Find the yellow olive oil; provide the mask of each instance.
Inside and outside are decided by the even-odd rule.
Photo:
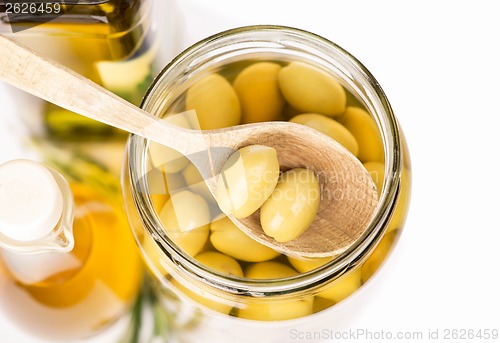
[[[119,95],[134,104],[139,104],[147,87],[151,82],[154,74],[153,65],[157,50],[151,28],[150,0],[121,0],[80,1],[74,5],[60,5],[61,15],[50,21],[48,17],[25,14],[6,14],[7,8],[0,4],[0,33],[8,35],[15,40],[47,57],[59,62]],[[104,137],[109,140],[110,135],[121,136],[118,130],[47,103],[43,107],[43,121],[45,132],[52,138],[68,140],[86,140]],[[28,113],[26,117],[36,114]]]

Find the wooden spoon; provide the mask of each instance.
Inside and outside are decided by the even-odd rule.
[[[0,35],[0,78],[12,85],[66,109],[170,147],[189,157],[201,151],[208,152],[208,159],[193,159],[195,166],[199,169],[211,192],[215,194],[216,181],[224,163],[235,150],[251,144],[259,144],[274,147],[277,151],[282,170],[298,167],[309,168],[319,176],[322,197],[318,213],[313,223],[305,233],[290,242],[280,243],[265,235],[260,225],[258,213],[244,219],[229,218],[244,232],[258,241],[283,253],[293,256],[316,257],[332,256],[343,252],[363,234],[372,219],[378,201],[376,188],[370,176],[359,160],[338,143],[324,134],[301,125],[284,122],[273,122],[244,125],[209,131],[197,131],[180,128],[151,115],[76,73],[54,62],[49,60],[5,37]]]

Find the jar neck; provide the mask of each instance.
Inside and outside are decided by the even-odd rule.
[[[210,285],[222,291],[239,295],[297,295],[337,278],[363,261],[375,247],[384,233],[395,206],[399,190],[399,183],[402,167],[401,147],[398,126],[389,103],[378,83],[365,67],[350,54],[333,43],[319,36],[293,28],[272,26],[254,26],[230,30],[205,39],[186,50],[173,60],[156,79],[146,95],[142,107],[149,112],[157,116],[161,116],[170,103],[186,90],[195,79],[228,63],[248,59],[257,59],[260,53],[265,53],[266,59],[275,57],[286,60],[300,60],[311,63],[323,69],[335,73],[344,87],[358,96],[359,100],[374,117],[382,137],[385,153],[385,179],[376,213],[363,236],[347,250],[329,263],[310,272],[284,279],[268,280],[252,280],[228,276],[209,270],[186,254],[167,237],[161,230],[162,225],[154,211],[145,180],[147,141],[137,136],[132,136],[129,148],[130,163],[129,168],[134,199],[148,234],[156,238],[156,242],[169,258],[177,263],[171,263],[183,277],[196,282],[205,282],[209,280]]]

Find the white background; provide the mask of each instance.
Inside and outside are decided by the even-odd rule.
[[[178,34],[182,48],[210,34],[237,26],[256,24],[279,24],[293,26],[311,31],[332,40],[356,56],[377,78],[388,97],[408,139],[413,165],[413,188],[411,209],[405,229],[398,245],[380,273],[355,296],[353,314],[345,329],[369,329],[373,331],[422,331],[426,338],[428,330],[463,329],[500,329],[500,289],[498,260],[500,261],[499,184],[500,112],[499,106],[500,80],[500,8],[495,1],[325,1],[313,0],[302,1],[254,0],[250,1],[182,0],[177,17],[184,19]],[[15,129],[13,107],[4,87],[0,83],[0,162],[20,156],[13,143]],[[18,339],[6,320],[0,318],[1,329],[0,342],[29,342]]]

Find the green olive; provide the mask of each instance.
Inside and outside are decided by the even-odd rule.
[[[193,163],[189,163],[182,172],[185,182],[191,191],[196,194],[200,195],[206,199],[207,201],[213,198],[213,197],[199,171]]]
[[[194,286],[190,285],[189,288],[186,287],[175,279],[172,280],[172,285],[178,289],[193,301],[198,307],[203,306],[210,310],[216,311],[225,315],[229,314],[232,310],[235,304],[229,300],[224,297],[224,294],[220,294],[207,286],[203,285],[198,285],[197,290]]]
[[[266,261],[252,264],[246,268],[245,273],[245,277],[252,279],[276,279],[289,277],[299,274],[294,269],[282,263],[274,261]]]
[[[224,298],[223,295],[213,289],[209,286],[201,284],[197,284],[198,289],[192,286],[189,289],[176,280],[171,283],[198,304],[224,314],[229,314],[234,306],[232,302]],[[243,273],[241,268],[237,261],[220,253],[212,251],[200,253],[195,257],[199,262],[208,267],[222,273],[242,277]]]
[[[315,258],[305,259],[300,259],[287,256],[288,259],[291,265],[298,271],[302,273],[305,273],[320,267],[329,262],[334,258],[332,257]]]
[[[242,261],[253,262],[260,262],[269,260],[279,256],[280,253],[266,246],[261,244],[254,240],[237,228],[235,224],[228,218],[224,216],[211,224],[211,234],[210,239],[215,249],[227,255]]]
[[[148,189],[150,194],[159,195],[165,195],[169,196],[170,193],[176,192],[186,187],[183,176],[179,173],[165,173],[163,166],[150,169],[146,176],[148,184]]]
[[[203,198],[187,190],[183,190],[172,195],[159,214],[161,220],[166,234],[178,245],[186,251],[189,255],[194,256],[199,253],[207,241],[209,233],[210,214],[208,206]]]
[[[219,272],[235,276],[243,277],[243,272],[238,262],[234,259],[224,254],[218,252],[212,251],[207,251],[199,254],[195,257],[199,262],[206,266]]]
[[[318,181],[313,171],[301,168],[297,168],[288,171],[283,174],[274,191],[261,208],[260,218],[262,227],[265,233],[279,242],[288,242],[300,236],[310,225],[313,221],[319,208],[320,198],[320,189]]]
[[[347,107],[345,113],[339,118],[339,122],[345,126],[350,131],[357,141],[359,149],[358,156],[361,162],[384,162],[384,150],[381,136],[375,121],[368,112],[360,108],[354,107]]]
[[[163,166],[165,173],[176,173],[184,168],[189,162],[187,158],[175,150],[167,147],[155,142],[151,142],[149,146],[149,155],[155,167]]]
[[[302,62],[291,62],[290,64],[282,68],[278,76],[279,86],[286,100],[296,109],[304,113],[316,113],[331,116],[335,116],[344,112],[346,104],[346,95],[342,86],[337,82],[333,76],[318,68]]]
[[[151,141],[149,144],[149,149],[148,151],[150,162],[153,168],[157,168],[162,167],[166,173],[176,173],[183,169],[189,162],[187,158],[175,150],[158,143]],[[192,128],[187,118],[180,114],[175,114],[165,118],[162,120],[183,128]]]
[[[296,299],[265,299],[265,301],[257,301],[254,303],[249,303],[246,307],[239,310],[239,317],[248,319],[268,321],[275,320],[283,320],[297,318],[312,314],[313,310],[313,296]],[[248,267],[245,272],[245,277],[253,279],[272,279],[290,277],[298,274],[295,270],[281,263],[272,261],[267,261],[253,264]]]
[[[325,290],[317,294],[318,297],[326,298],[334,301],[337,303],[346,298],[354,292],[361,287],[361,270],[359,269],[355,270],[350,274],[335,281]]]
[[[238,317],[246,319],[265,321],[270,321],[285,320],[304,317],[313,313],[313,305],[314,297],[309,296],[299,299],[274,300],[269,298],[265,300],[262,299],[258,302],[247,304],[246,308],[241,308],[239,311]]]
[[[147,178],[149,193],[155,209],[157,213],[160,213],[165,204],[168,200],[170,198],[170,194],[178,191],[184,188],[185,186],[184,180],[179,173],[171,174],[163,172],[163,167],[159,168],[151,169],[147,174]]]
[[[156,212],[159,213],[160,213],[163,208],[168,200],[169,200],[170,196],[169,194],[150,194],[151,199]]]
[[[250,145],[239,150],[232,154],[223,167],[217,183],[216,198],[221,209],[224,213],[233,215],[237,218],[243,218],[248,216],[255,212],[268,198],[275,188],[279,177],[279,164],[275,148],[259,145]]]
[[[240,124],[241,116],[240,104],[236,93],[231,85],[225,78],[218,74],[212,74],[203,78],[189,88],[186,95],[186,110],[195,110],[197,114],[201,130],[207,130],[233,126]]]
[[[330,118],[317,114],[311,114],[301,114],[292,118],[290,121],[291,122],[304,125],[315,129],[327,135],[332,138],[338,142],[351,152],[353,155],[357,156],[358,152],[358,145],[356,140],[349,130],[348,130],[342,125],[336,121]]]
[[[167,193],[172,194],[182,190],[186,187],[186,184],[183,177],[181,173],[180,172],[178,173],[163,173],[165,182],[166,182],[167,188]]]
[[[249,123],[276,120],[280,114],[283,108],[284,100],[278,85],[278,74],[281,69],[279,64],[267,62],[260,62],[251,65],[243,70],[236,78],[233,85],[241,103],[242,119],[242,123]]]

